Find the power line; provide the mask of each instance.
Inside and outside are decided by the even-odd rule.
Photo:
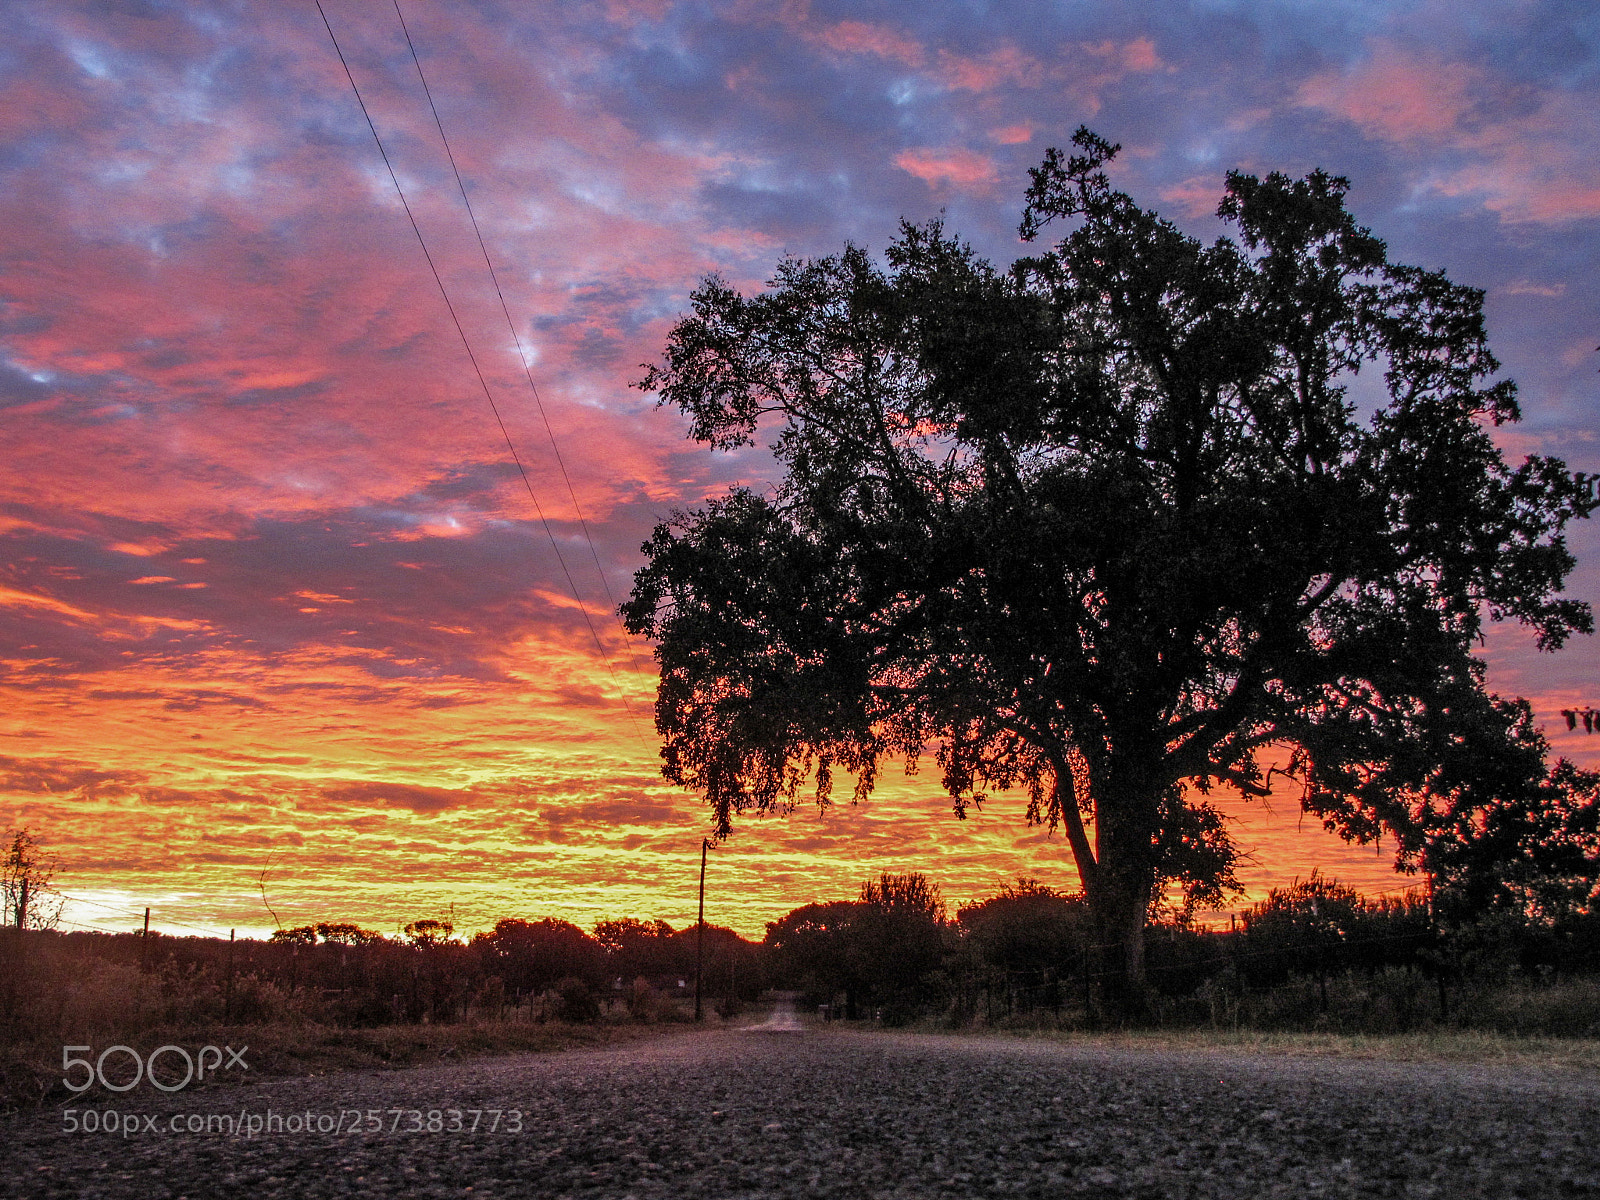
[[[551,524],[539,502],[527,471],[516,449],[491,390],[423,235],[345,56],[323,8],[321,0],[314,0],[386,168],[467,355],[547,537],[576,604],[590,633],[598,653],[616,685],[624,707],[642,741],[644,736],[624,690],[561,552]]]
[[[128,931],[107,930],[101,927],[89,925],[68,920],[64,918],[58,918],[58,924],[71,926],[75,930],[93,932],[97,932],[111,936],[120,936]]]
[[[78,904],[86,905],[119,915],[123,915],[122,908],[127,907],[132,909],[131,919],[137,920],[142,909],[142,905],[118,906],[113,906],[64,893],[52,888],[53,893],[63,899]]]
[[[124,915],[121,908],[112,904],[105,904],[51,888],[51,893],[75,904],[87,904],[93,909],[100,909],[119,915]],[[163,916],[161,925],[176,925],[181,930],[193,930],[197,933],[203,933],[208,938],[215,938],[220,935],[214,929],[208,930],[199,925],[190,925],[186,922],[175,922]],[[139,915],[144,907],[140,904],[133,904],[131,914],[128,914],[128,920],[139,920]]]
[[[395,10],[468,215],[509,331],[513,337],[531,393],[545,429],[552,452],[572,504],[612,614],[621,626],[617,601],[611,590],[567,469],[540,393],[531,371],[531,362],[512,316],[451,146],[413,40],[398,0],[392,0]],[[624,646],[633,669],[638,672],[640,668],[624,629]]]

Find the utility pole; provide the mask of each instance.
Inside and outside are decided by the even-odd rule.
[[[231,998],[234,981],[234,973],[235,929],[230,929],[230,935],[227,962],[226,979],[224,997],[224,1022],[228,1021],[231,1017]]]
[[[148,970],[148,943],[150,912],[148,905],[144,910],[143,930],[141,936],[141,971]]]
[[[705,880],[708,840],[702,838],[702,856],[700,872],[698,914],[697,923],[697,943],[695,985],[695,1006],[694,1019],[697,1023],[703,1021],[702,996]]]

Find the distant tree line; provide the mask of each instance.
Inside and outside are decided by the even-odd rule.
[[[1396,897],[1369,898],[1319,873],[1277,889],[1221,928],[1202,928],[1186,910],[1151,910],[1147,924],[1147,993],[1137,1006],[1118,1007],[1100,925],[1084,895],[1024,878],[950,911],[937,884],[921,873],[882,874],[861,884],[855,898],[810,902],[769,923],[759,944],[715,924],[705,927],[701,986],[709,1011],[730,1018],[771,988],[790,990],[825,1019],[1095,1028],[1141,1022],[1388,1031],[1435,1023],[1483,1024],[1526,1032],[1600,1034],[1600,921],[1575,859],[1572,887],[1557,887],[1547,871],[1532,888],[1512,870],[1494,885],[1472,870]],[[393,937],[348,922],[320,922],[280,929],[264,941],[10,928],[0,940],[0,1032],[63,1035],[136,990],[154,1022],[315,1022],[348,1027],[494,1021],[687,1020],[693,1008],[698,930],[632,917],[601,920],[588,931],[560,918],[506,918],[466,938],[448,916],[415,920]]]
[[[1149,994],[1135,1014],[1140,1021],[1397,1031],[1439,1022],[1501,1024],[1511,1031],[1600,1035],[1600,915],[1586,902],[1543,908],[1486,902],[1481,885],[1470,897],[1447,889],[1372,899],[1317,872],[1272,891],[1224,928],[1202,929],[1185,911],[1154,912],[1146,928]],[[1023,878],[948,915],[936,885],[914,873],[883,876],[862,886],[859,899],[804,905],[767,926],[772,977],[843,1019],[868,1017],[891,1024],[936,1017],[953,1025],[1055,1022],[1082,1027],[1123,1024],[1131,1012],[1108,1005],[1101,980],[1108,967],[1086,897]],[[1577,979],[1584,998],[1552,1005],[1547,996]],[[1515,992],[1519,1010],[1503,1012]]]
[[[549,917],[538,920],[507,918],[468,938],[459,937],[450,919],[420,918],[393,938],[349,922],[320,922],[280,929],[264,940],[53,930],[8,930],[0,950],[7,985],[0,988],[0,1029],[33,1031],[45,1015],[104,1007],[89,992],[127,991],[139,980],[164,1021],[246,1023],[292,1020],[354,1026],[496,1020],[678,1019],[692,1010],[697,956],[696,929],[676,930],[665,921],[628,918],[600,921],[590,933],[565,920]],[[711,1010],[732,1016],[770,985],[764,948],[721,926],[705,926],[702,989]]]

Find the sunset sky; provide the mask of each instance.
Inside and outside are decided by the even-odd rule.
[[[401,1],[593,544],[585,541],[389,0],[323,0],[554,535],[537,518],[313,2],[46,0],[9,7],[0,50],[0,539],[0,823],[29,826],[60,853],[72,924],[127,930],[146,904],[166,932],[270,930],[259,883],[284,924],[350,919],[382,930],[450,908],[466,931],[505,916],[693,918],[703,809],[657,776],[651,648],[627,642],[614,617],[654,523],[736,482],[773,478],[764,454],[716,455],[684,439],[685,422],[631,386],[706,272],[758,289],[779,259],[889,243],[899,220],[939,215],[996,262],[1012,259],[1026,170],[1082,123],[1121,145],[1116,183],[1206,238],[1227,169],[1347,174],[1353,211],[1407,261],[1486,290],[1492,345],[1521,388],[1526,420],[1497,434],[1508,454],[1557,453],[1579,470],[1600,471],[1596,281],[1600,271],[1600,8],[1580,0],[911,4]],[[958,824],[929,770],[909,781],[893,771],[869,805],[748,822],[710,858],[707,917],[751,935],[798,903],[847,895],[877,871],[924,869],[956,904],[1023,874],[1073,886],[1065,842],[1024,826],[1020,797]],[[1316,866],[1372,892],[1406,888],[1384,848],[1349,848],[1305,820],[1288,794],[1270,806],[1234,804],[1252,898]],[[1600,766],[1600,738],[1565,732],[1558,709],[1600,701],[1594,638],[1548,657],[1516,630],[1497,630],[1484,646],[1495,691],[1530,696],[1557,752]],[[1600,537],[1578,528],[1571,593],[1592,603],[1600,592]]]

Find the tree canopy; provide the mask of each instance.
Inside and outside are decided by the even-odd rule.
[[[1080,128],[1071,155],[1051,150],[1032,174],[1020,231],[1030,241],[1054,220],[1069,226],[1055,246],[998,269],[941,226],[905,224],[881,261],[855,245],[830,258],[782,261],[766,292],[748,297],[709,277],[640,384],[689,416],[691,437],[724,450],[765,438],[785,474],[767,493],[740,486],[656,528],[623,615],[631,631],[655,638],[661,673],[656,712],[666,778],[706,796],[720,837],[740,812],[788,807],[807,786],[824,806],[841,770],[867,795],[885,759],[936,759],[958,816],[998,789],[1025,789],[1028,819],[1065,830],[1093,914],[1137,977],[1146,911],[1165,886],[1181,886],[1193,903],[1216,902],[1232,884],[1236,848],[1207,794],[1220,783],[1260,797],[1280,774],[1329,827],[1357,840],[1392,835],[1401,863],[1413,865],[1513,789],[1538,785],[1543,745],[1522,706],[1489,695],[1475,647],[1488,619],[1521,621],[1547,650],[1592,627],[1588,607],[1560,594],[1573,562],[1561,531],[1595,506],[1593,481],[1544,456],[1508,464],[1491,431],[1519,417],[1516,393],[1486,343],[1481,291],[1388,259],[1386,245],[1347,213],[1342,177],[1229,174],[1217,214],[1233,232],[1205,245],[1111,186],[1104,167],[1118,149]]]
[[[1078,958],[1089,939],[1083,896],[1063,894],[1025,877],[1013,885],[1003,885],[996,895],[960,907],[957,919],[964,935],[969,938],[981,960],[1000,970],[1038,978]]]
[[[549,917],[537,921],[503,918],[491,930],[474,935],[471,943],[488,972],[500,977],[513,996],[539,992],[552,987],[567,977],[598,983],[605,973],[605,957],[608,949],[571,922]]]
[[[945,954],[946,916],[939,886],[920,873],[883,874],[862,884],[858,900],[807,904],[768,924],[765,943],[776,955],[785,973],[828,996],[844,992],[846,1017],[856,1017],[858,1002],[868,999],[885,1007],[885,1017],[893,1022],[909,1016],[928,993]]]

